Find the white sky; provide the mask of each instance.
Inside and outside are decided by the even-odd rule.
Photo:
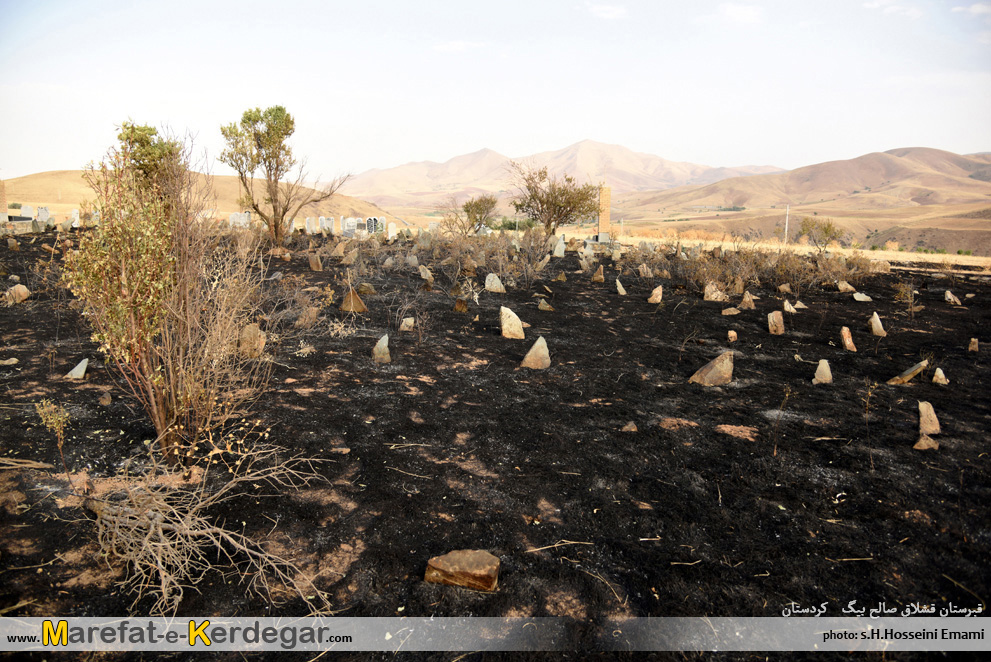
[[[116,126],[125,119],[193,134],[215,174],[231,174],[215,160],[222,148],[219,126],[239,120],[244,109],[283,104],[296,119],[295,152],[307,158],[312,179],[425,160],[441,161],[486,147],[512,157],[561,148],[587,138],[673,159],[715,166],[758,164],[789,168],[907,146],[934,147],[960,153],[991,151],[991,1],[877,0],[686,1],[544,0],[481,2],[288,1],[54,1],[0,0],[0,179],[48,170],[75,169],[99,158],[115,140]]]

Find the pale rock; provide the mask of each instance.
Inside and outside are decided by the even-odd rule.
[[[849,328],[845,326],[841,328],[841,338],[842,344],[845,350],[853,352],[857,352],[857,349],[853,341],[851,332]]]
[[[740,314],[741,311],[735,307],[728,307],[730,308],[723,309],[720,313],[724,316],[728,316]]]
[[[604,274],[603,265],[599,265],[598,269],[596,271],[592,277],[592,282],[604,283]]]
[[[12,288],[8,289],[5,295],[5,300],[8,305],[14,305],[23,302],[31,296],[30,290],[22,284],[15,284]]]
[[[547,369],[551,364],[547,345],[544,338],[540,336],[528,352],[521,363],[521,367],[536,369]]]
[[[736,331],[734,330],[730,330],[727,332],[727,336],[728,342],[736,342],[738,339],[738,335]]]
[[[20,361],[16,358],[12,357],[11,358],[0,360],[0,366],[11,366],[15,365]]]
[[[965,296],[965,298],[969,298],[967,299],[974,298],[976,295],[973,293],[967,293]]]
[[[341,265],[348,266],[353,265],[357,259],[358,255],[358,250],[359,249],[355,248],[346,255],[341,262]]]
[[[831,384],[833,380],[830,367],[828,361],[825,359],[820,359],[812,382],[814,385],[823,384]]]
[[[334,250],[330,256],[335,257],[343,258],[345,255],[346,242],[342,241],[336,245]]]
[[[361,296],[373,296],[377,294],[377,292],[372,284],[368,283],[360,283],[357,288],[357,293]]]
[[[945,376],[944,372],[941,368],[937,368],[934,373],[932,382],[941,385],[949,385],[949,380]]]
[[[536,271],[541,272],[546,267],[550,260],[551,256],[549,254],[542,258],[541,260],[536,266]]]
[[[844,293],[855,293],[856,289],[845,280],[839,280],[837,285],[839,292]]]
[[[793,293],[789,283],[786,283],[779,286],[778,289],[779,293],[789,294]]]
[[[65,375],[65,378],[70,379],[84,379],[88,364],[88,358],[85,358],[77,364],[70,372]]]
[[[98,398],[98,403],[102,406],[109,406],[112,402],[112,397],[109,393],[105,392]]]
[[[932,435],[940,433],[940,425],[932,406],[928,401],[918,401],[920,422],[919,429],[921,435]]]
[[[706,284],[703,297],[705,301],[725,302],[730,300],[729,299],[728,295],[721,291],[716,283],[711,282]]]
[[[506,293],[505,287],[497,274],[491,272],[486,276],[485,285],[485,290],[496,293]]]
[[[727,384],[732,381],[733,367],[733,351],[728,351],[721,354],[700,369],[689,379],[689,383],[696,383],[705,386],[719,386]]]
[[[561,271],[558,276],[553,279],[556,282],[565,282],[567,281],[566,274],[562,271]]]
[[[419,274],[421,279],[429,283],[434,283],[434,277],[428,267],[423,265],[419,265]]]
[[[979,343],[978,338],[972,338],[969,343],[968,351],[975,352],[979,352]]]
[[[500,315],[501,333],[503,337],[513,339],[525,339],[522,322],[518,316],[510,309],[506,307],[500,307]]]
[[[636,424],[632,421],[630,421],[621,428],[621,432],[637,432],[638,428]]]
[[[542,299],[539,301],[538,308],[539,310],[544,311],[553,312],[554,309],[546,300]]]
[[[654,288],[651,294],[648,299],[648,303],[655,304],[660,304],[663,298],[663,286],[659,285]]]
[[[391,362],[391,357],[388,345],[389,337],[387,333],[381,337],[372,350],[372,357],[375,363],[386,364]]]
[[[873,335],[879,337],[886,337],[886,332],[884,329],[878,314],[875,311],[870,319],[870,324],[871,330]]]
[[[611,257],[613,262],[617,263],[621,260],[622,254],[620,250],[614,250],[612,253]]]
[[[558,258],[565,258],[565,242],[562,240],[558,240],[554,247],[553,252],[553,257]]]
[[[19,251],[19,242],[12,237],[8,237],[7,240],[9,250],[15,252]]]
[[[261,331],[258,323],[253,323],[244,327],[241,332],[239,342],[239,347],[242,354],[248,358],[257,359],[262,355],[266,342],[266,334]]]
[[[806,309],[808,308],[804,303],[799,300],[796,300],[794,307],[795,309],[800,310]]]
[[[621,296],[626,296],[627,292],[618,278],[617,278],[615,282],[616,282],[617,293]]]
[[[896,385],[905,384],[911,380],[925,369],[929,364],[928,360],[923,360],[905,371],[899,375],[888,380],[887,385]]]
[[[322,272],[323,270],[322,263],[319,255],[315,253],[311,253],[308,257],[311,271],[318,272]]]
[[[415,254],[411,254],[406,258],[406,262],[409,267],[414,268],[419,268],[419,262],[417,257]]]
[[[959,306],[963,304],[961,302],[950,290],[946,290],[944,296],[944,300],[948,303]]]
[[[382,265],[383,269],[390,270],[394,268],[395,262],[394,258],[391,256],[384,261]]]
[[[638,275],[644,279],[648,279],[653,277],[653,273],[650,267],[643,263],[638,266]]]
[[[425,582],[459,586],[480,591],[492,592],[497,589],[500,564],[499,558],[484,550],[460,550],[429,559],[424,578]]]
[[[406,317],[401,320],[399,331],[402,332],[410,332],[414,330],[415,322],[415,318],[411,317]]]
[[[768,324],[769,332],[774,335],[781,335],[785,333],[785,329],[783,315],[781,311],[774,311],[768,314]]]
[[[294,325],[296,327],[306,329],[311,327],[316,323],[320,308],[313,306],[308,306],[299,316]]]
[[[743,298],[741,302],[737,307],[741,310],[754,310],[755,306],[754,299],[752,295],[748,290],[743,294]]]
[[[795,308],[788,300],[784,300],[783,307],[784,312],[793,314],[798,312]]]
[[[919,439],[913,447],[916,450],[938,450],[939,446],[938,442],[926,435],[920,435]]]
[[[853,293],[853,300],[860,302],[871,302],[872,298],[864,293],[858,292]]]

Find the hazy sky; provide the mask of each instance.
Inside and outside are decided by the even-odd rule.
[[[115,126],[127,119],[193,134],[216,174],[231,174],[215,160],[222,148],[219,126],[237,121],[247,108],[283,105],[296,117],[295,152],[308,158],[311,177],[390,167],[418,160],[441,161],[486,147],[512,157],[564,147],[587,138],[677,160],[716,166],[759,164],[789,168],[906,146],[927,146],[963,153],[991,150],[991,2],[918,0],[644,1],[598,0],[459,2],[353,0],[349,2],[67,1],[0,0],[0,179],[47,170],[81,168],[115,142]]]

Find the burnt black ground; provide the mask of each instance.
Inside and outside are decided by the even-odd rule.
[[[312,332],[268,347],[276,361],[271,389],[250,414],[272,428],[271,440],[297,453],[328,460],[320,470],[328,483],[266,499],[246,498],[217,516],[244,523],[245,530],[278,543],[351,616],[561,616],[571,619],[574,650],[595,651],[607,618],[627,616],[776,616],[791,602],[806,606],[829,602],[835,615],[850,601],[904,606],[914,602],[979,606],[989,595],[991,536],[988,432],[991,428],[986,351],[967,352],[970,337],[989,342],[991,287],[985,274],[940,279],[904,271],[865,278],[857,288],[875,299],[861,304],[831,288],[814,288],[800,294],[808,309],[786,317],[787,334],[770,336],[765,315],[783,304],[774,282],[753,288],[758,308],[733,317],[676,281],[622,276],[628,297],[616,294],[612,261],[605,257],[606,283],[592,284],[571,252],[530,289],[511,289],[507,295],[483,293],[464,315],[440,286],[419,294],[415,308],[429,323],[423,334],[396,332],[396,303],[422,286],[415,271],[379,272],[359,278],[377,287],[351,337],[327,334],[327,321],[346,319],[334,306]],[[69,468],[109,476],[155,433],[104,365],[82,319],[53,288],[0,312],[0,359],[19,358],[17,366],[0,367],[0,444],[3,455],[61,465],[55,443],[32,409],[41,397],[60,401],[72,415],[65,455]],[[0,513],[0,608],[35,601],[7,615],[119,616],[126,613],[133,597],[121,593],[95,551],[95,528],[80,509],[58,508],[55,497],[65,493],[64,473],[31,470],[2,472],[6,506]],[[423,583],[427,559],[462,547],[487,549],[502,559],[498,592],[487,594]],[[272,615],[305,613],[302,604],[268,605],[218,576],[187,597],[179,615]],[[687,384],[692,372],[730,348],[735,352],[734,382],[722,388]],[[939,451],[916,451],[919,399],[931,402],[942,425]],[[38,240],[14,254],[1,246],[3,267],[31,285],[33,264],[48,257]],[[304,254],[279,268],[319,286],[339,286],[337,259],[322,273],[310,273]],[[505,304],[529,324],[526,340],[506,340],[499,335],[499,307]],[[542,372],[517,367],[534,339],[546,338],[553,366]],[[913,276],[924,310],[911,319],[891,286]],[[884,382],[925,357],[932,365],[909,385],[887,386]],[[389,332],[392,364],[374,365],[370,349],[383,333]],[[60,378],[83,357],[90,357],[89,374],[81,385]],[[817,360],[829,359],[835,384],[812,386]],[[889,336],[872,338],[867,321],[877,310]],[[753,428],[753,441],[717,430],[721,425]],[[839,330],[852,328],[858,353],[841,348]],[[645,303],[655,284],[666,286],[662,307]],[[554,313],[536,310],[547,285]],[[943,368],[951,384],[932,384],[933,367]],[[959,308],[942,301],[947,288],[965,301]],[[115,397],[106,408],[96,401],[105,389]],[[316,351],[298,357],[299,339]],[[550,281],[563,269],[567,283]]]

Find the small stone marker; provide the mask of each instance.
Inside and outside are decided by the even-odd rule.
[[[630,421],[621,428],[621,432],[637,432],[638,428],[634,422]]]
[[[960,306],[963,304],[961,302],[950,290],[946,290],[944,296],[945,301],[953,305]]]
[[[721,291],[716,283],[711,282],[706,284],[704,291],[703,298],[706,301],[724,302],[729,301],[728,295]]]
[[[660,304],[663,298],[663,286],[659,285],[654,288],[651,294],[648,299],[648,303],[655,304]]]
[[[318,272],[323,272],[322,263],[319,255],[315,253],[309,254],[309,264],[311,271]]]
[[[419,265],[419,274],[421,278],[429,283],[433,283],[434,278],[429,268],[423,265]]]
[[[503,337],[513,339],[525,339],[522,323],[519,317],[510,309],[506,307],[500,307],[500,315],[501,333]]]
[[[372,357],[375,363],[386,364],[391,362],[391,357],[388,345],[389,337],[387,333],[381,337],[372,350]]]
[[[538,305],[538,309],[542,311],[553,312],[554,308],[544,299],[540,299]]]
[[[244,327],[241,332],[239,345],[241,353],[248,358],[257,359],[262,355],[266,341],[266,334],[261,331],[258,323],[253,323]]]
[[[724,316],[728,316],[740,314],[741,311],[735,307],[728,307],[730,308],[723,309],[720,313]]]
[[[567,280],[565,273],[561,271],[558,276],[553,279],[556,282],[566,282]]]
[[[596,271],[592,277],[591,281],[593,282],[604,283],[604,274],[603,265],[599,265],[598,269]]]
[[[919,430],[921,435],[932,435],[940,433],[940,425],[932,406],[928,401],[918,401],[920,423]]]
[[[19,252],[19,242],[12,237],[8,237],[7,240],[8,245],[8,249],[14,252]]]
[[[457,550],[441,556],[431,558],[428,562],[424,578],[425,582],[459,586],[480,591],[496,591],[500,564],[499,558],[484,550]]]
[[[913,447],[916,450],[939,450],[939,443],[927,435],[920,435],[919,439]]]
[[[852,334],[849,328],[845,326],[841,328],[841,336],[842,344],[845,350],[853,352],[856,352],[857,350],[852,338]]]
[[[768,314],[768,324],[769,332],[774,335],[782,335],[785,333],[785,329],[783,315],[781,311],[774,311]]]
[[[887,385],[898,385],[907,383],[925,369],[929,364],[928,360],[923,360],[905,371],[899,375],[888,380]]]
[[[968,351],[975,352],[979,352],[979,343],[978,338],[972,338],[969,343]]]
[[[653,277],[653,273],[650,267],[648,267],[645,263],[641,263],[638,268],[638,275],[644,279],[648,279]]]
[[[332,253],[332,257],[338,257],[343,258],[345,255],[346,242],[341,240],[337,245]]]
[[[406,262],[408,266],[414,268],[418,268],[419,266],[418,257],[414,254],[412,254],[407,257]]]
[[[497,274],[491,272],[486,276],[485,285],[485,290],[496,293],[506,293],[505,287]]]
[[[298,328],[310,328],[316,323],[320,308],[313,306],[309,306],[300,314],[295,323],[294,326]]]
[[[860,292],[856,292],[852,295],[854,300],[860,302],[872,302],[872,298],[869,296]]]
[[[808,308],[804,303],[799,300],[796,300],[794,307],[795,309],[800,310],[806,309]]]
[[[618,277],[615,282],[616,282],[617,293],[621,296],[625,296],[628,294],[619,279]]]
[[[372,284],[368,283],[360,283],[357,288],[357,292],[359,296],[372,296],[377,295],[377,292]]]
[[[845,280],[839,280],[837,285],[839,292],[844,293],[853,293],[857,290],[852,286]]]
[[[818,364],[812,383],[815,385],[822,384],[832,384],[832,379],[831,370],[827,359],[821,359]]]
[[[880,319],[877,313],[875,311],[870,319],[870,325],[873,336],[886,337],[886,332],[883,327]]]
[[[783,303],[783,311],[787,313],[794,314],[798,312],[793,305],[786,299]]]
[[[540,336],[528,352],[521,363],[521,367],[536,369],[545,369],[550,367],[550,360],[548,348],[543,336]]]
[[[112,402],[112,397],[109,393],[105,392],[98,398],[98,403],[102,406],[109,406]]]
[[[791,294],[793,293],[789,283],[786,283],[779,286],[778,289],[779,293],[787,294]]]
[[[553,257],[558,258],[565,258],[565,245],[564,241],[559,239],[555,245],[553,251]]]
[[[945,376],[944,371],[940,368],[936,368],[932,381],[937,384],[944,385],[949,385],[949,380]]]
[[[14,305],[23,302],[31,296],[30,290],[22,284],[16,284],[5,292],[5,300],[8,305]]]
[[[752,295],[748,290],[743,294],[743,298],[741,302],[737,307],[741,310],[755,310],[755,304],[754,299]]]
[[[733,365],[733,351],[728,351],[721,354],[700,369],[688,379],[689,383],[695,383],[705,386],[719,386],[727,384],[732,381]]]
[[[341,304],[339,309],[344,312],[362,313],[367,312],[368,309],[357,293],[354,289],[350,289]]]
[[[546,267],[550,260],[550,254],[548,254],[536,265],[535,270],[540,273]]]
[[[736,331],[734,330],[730,330],[727,332],[727,336],[728,342],[736,342],[738,339],[738,335]]]
[[[413,331],[415,324],[415,318],[411,317],[406,317],[401,320],[399,331],[402,332],[409,332]]]
[[[80,363],[75,366],[70,372],[65,375],[65,378],[70,379],[84,379],[88,364],[88,358],[84,358]]]

